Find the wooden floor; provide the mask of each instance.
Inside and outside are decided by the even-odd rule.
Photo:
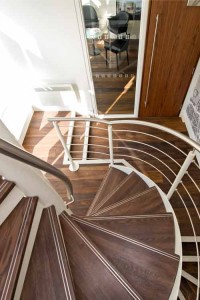
[[[51,123],[48,124],[47,117],[54,116],[68,116],[66,112],[53,113],[35,112],[25,139],[24,144],[25,149],[57,167],[67,174],[72,181],[76,198],[78,203],[84,203],[86,208],[88,203],[92,200],[97,191],[98,187],[108,168],[106,165],[91,166],[81,166],[78,172],[73,173],[68,170],[68,167],[63,165],[64,152],[61,144]],[[165,178],[162,175],[149,165],[144,163],[138,159],[134,160],[134,161],[130,159],[130,163],[153,180],[166,192],[169,188],[169,184]],[[152,118],[147,120],[149,120],[169,127],[183,133],[186,133],[186,128],[179,118],[166,118],[162,119],[156,118]],[[157,142],[163,151],[168,150],[178,162],[183,162],[184,156],[177,152],[169,146],[158,140],[152,139],[151,144],[155,146]],[[46,175],[50,180],[62,197],[66,200],[66,193],[64,185],[55,178],[49,175]],[[162,172],[168,176],[172,180],[174,179],[174,175],[168,170],[166,166],[161,164],[152,157],[148,156],[149,162],[156,165],[161,168]],[[186,175],[184,180],[192,191],[192,195],[200,207],[200,198],[195,187],[190,184]],[[163,137],[168,136],[171,142],[180,147],[187,153],[189,150],[186,144],[175,138],[170,137],[163,133]],[[194,165],[191,169],[193,176],[199,185],[200,187],[200,174],[198,169]],[[147,155],[138,152],[127,150],[129,156],[134,154],[139,158],[146,158]],[[177,205],[182,207],[178,196],[175,194],[172,200]],[[186,225],[183,225],[185,235],[191,233],[191,228]],[[166,164],[170,165],[177,174],[178,171],[177,166],[166,160]],[[63,136],[66,137],[67,132],[67,128],[60,123]],[[181,187],[180,189],[185,198],[189,201],[187,193]],[[95,128],[96,132],[91,131],[92,135],[97,136],[99,135],[99,131]],[[78,131],[80,135],[84,132],[84,127]],[[97,152],[99,148],[91,146],[90,149],[92,151],[94,147]],[[155,133],[155,130],[149,129],[149,133]],[[94,137],[90,144],[97,142]],[[191,203],[191,209],[193,215],[195,213]],[[180,218],[184,223],[184,217],[180,216]],[[119,159],[120,157],[120,148],[118,149]],[[119,141],[115,146],[120,147]],[[143,151],[144,149],[140,147],[139,150]],[[103,143],[98,141],[98,145]],[[138,138],[136,135],[135,137],[136,141]],[[77,138],[80,143],[80,138]],[[118,138],[120,137],[118,132]]]
[[[119,67],[119,71],[117,70],[116,59],[116,55],[108,50],[108,65],[106,65],[106,60],[103,40],[97,40],[96,43],[96,47],[101,51],[100,55],[94,56],[90,56],[91,65],[93,78],[98,110],[100,114],[132,114],[134,110],[135,85],[136,81],[135,77],[137,70],[137,62],[139,40],[129,40],[129,66],[127,63],[126,52],[121,53],[120,58]],[[88,43],[89,51],[92,46],[90,41]],[[115,101],[117,100],[115,105],[113,107],[112,105]]]

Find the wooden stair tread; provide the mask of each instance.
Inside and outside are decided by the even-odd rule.
[[[111,167],[110,168],[101,184],[97,193],[88,210],[87,215],[90,215],[95,209],[102,200],[120,184],[128,175],[125,173],[115,168]]]
[[[44,209],[42,215],[37,234],[31,257],[26,276],[22,292],[21,299],[75,299],[70,269],[68,259],[56,213],[54,206]]]
[[[173,214],[161,214],[159,215],[144,215],[140,216],[114,217],[85,217],[84,219],[95,225],[97,225],[107,229],[123,235],[127,237],[135,239],[139,241],[148,245],[167,252],[170,253],[175,253],[175,236]]]
[[[107,299],[138,299],[136,300],[142,299],[132,287],[99,251],[98,249],[84,233],[80,228],[65,212],[60,215],[60,220],[67,251],[69,255],[69,259],[74,281],[76,298],[79,299],[87,299],[89,300],[94,299],[98,300]]]
[[[14,294],[19,273],[25,251],[26,246],[32,223],[38,199],[37,197],[24,197],[15,208],[0,227],[0,272],[1,276],[0,285],[0,291],[1,299],[13,299]]]
[[[133,196],[142,192],[148,188],[147,184],[135,173],[133,172],[127,176],[116,188],[117,189],[113,189],[111,193],[106,196],[99,204],[91,215],[95,214],[98,211],[103,209],[104,208],[117,203],[124,199],[124,195],[127,198]]]
[[[107,258],[119,271],[141,295],[144,299],[153,300],[157,299],[168,300],[174,283],[174,281],[176,276],[179,263],[179,259],[177,255],[172,255],[154,248],[150,248],[140,244],[134,243],[110,233],[97,229],[82,223],[77,223]]]
[[[14,188],[15,184],[15,183],[12,182],[5,179],[3,179],[0,175],[0,205],[2,202],[13,188]]]
[[[166,211],[162,200],[160,195],[155,187],[152,187],[139,194],[125,199],[115,204],[98,211],[98,212],[93,215],[96,216],[114,216],[125,215],[123,216],[129,215],[150,214],[155,214],[166,213]]]
[[[111,192],[113,193],[107,197],[106,202],[104,198],[104,204],[100,206],[102,207],[99,209],[102,209],[118,202],[119,202],[124,199],[124,194],[126,198],[133,196],[147,189],[148,189],[148,185],[140,178],[140,176],[133,172],[132,173],[128,175],[128,176],[115,191]]]

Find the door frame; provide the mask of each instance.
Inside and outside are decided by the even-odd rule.
[[[137,66],[136,87],[134,107],[134,114],[99,114],[98,111],[96,99],[95,94],[94,84],[92,75],[92,71],[89,56],[87,41],[85,33],[85,29],[84,22],[81,0],[74,0],[74,2],[79,30],[85,64],[88,82],[90,89],[91,99],[87,99],[88,108],[92,106],[93,112],[91,113],[91,109],[88,109],[88,111],[92,116],[103,119],[110,118],[137,118],[139,113],[140,99],[142,84],[143,72],[145,51],[147,30],[148,18],[149,11],[150,5],[151,0],[142,0],[141,22],[140,27],[139,41],[138,57]]]

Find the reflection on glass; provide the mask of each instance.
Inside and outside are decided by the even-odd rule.
[[[139,35],[141,14],[141,0],[125,1],[127,0],[82,0],[83,8],[83,12],[85,23],[85,29],[89,52],[95,90],[97,105],[99,114],[133,114],[134,110],[135,89],[136,81],[137,66],[139,39]]]

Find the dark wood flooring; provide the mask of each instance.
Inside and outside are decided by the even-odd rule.
[[[125,51],[120,54],[119,65],[119,70],[117,70],[116,59],[115,53],[108,51],[108,65],[106,65],[106,59],[104,47],[104,39],[95,41],[97,48],[101,51],[100,55],[94,56],[90,56],[90,59],[95,90],[98,112],[102,114],[132,114],[134,110],[135,85],[136,81],[135,78],[137,70],[137,62],[139,40],[129,40],[129,65],[127,64],[126,53]],[[90,40],[88,43],[89,51],[92,46]]]

